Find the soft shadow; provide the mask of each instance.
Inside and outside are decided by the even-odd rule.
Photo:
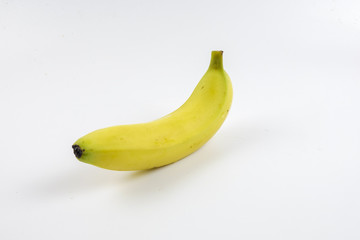
[[[86,167],[83,166],[75,169],[69,169],[67,172],[65,169],[60,172],[52,173],[51,176],[46,175],[39,178],[35,181],[27,184],[25,192],[29,193],[29,197],[40,199],[51,199],[72,198],[75,196],[86,194],[92,192],[110,185],[114,185],[117,180],[119,172],[115,172],[107,170],[98,169],[96,168],[92,169],[92,166]]]
[[[122,197],[131,198],[144,198],[160,191],[176,191],[176,186],[183,181],[193,177],[198,173],[205,171],[214,164],[219,164],[219,161],[237,161],[241,161],[241,152],[251,144],[255,143],[264,136],[266,129],[253,128],[245,126],[237,129],[231,128],[224,129],[212,139],[204,146],[196,152],[181,160],[172,164],[159,168],[143,171],[131,172],[129,173],[121,179],[121,193]],[[227,157],[230,155],[237,156],[235,157]]]

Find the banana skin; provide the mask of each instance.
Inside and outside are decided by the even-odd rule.
[[[226,118],[230,108],[233,94],[231,81],[228,75],[223,68],[223,51],[212,51],[210,64],[208,69],[188,99],[183,105],[173,112],[163,117],[153,121],[145,123],[115,126],[97,130],[86,135],[77,140],[72,146],[75,155],[77,159],[83,162],[107,169],[122,171],[144,170],[164,166],[177,161],[196,151],[208,141],[218,130]]]

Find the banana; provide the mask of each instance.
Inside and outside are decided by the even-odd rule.
[[[229,111],[232,101],[232,86],[230,78],[223,68],[223,51],[212,51],[210,65],[207,71],[198,84],[186,102],[179,108],[173,112],[157,120],[146,123],[115,126],[97,130],[86,135],[77,140],[72,146],[75,155],[77,159],[83,162],[107,169],[123,171],[144,170],[164,166],[177,161],[196,151],[208,141],[217,131],[224,121]]]

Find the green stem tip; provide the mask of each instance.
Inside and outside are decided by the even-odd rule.
[[[218,69],[222,69],[223,67],[223,51],[219,50],[220,51],[212,51],[211,55],[211,59],[209,68]]]

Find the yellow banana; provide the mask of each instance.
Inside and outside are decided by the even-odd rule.
[[[225,120],[232,102],[232,85],[229,77],[223,68],[223,51],[212,51],[210,65],[207,71],[200,81],[187,101],[179,108],[175,111],[159,119],[147,123],[115,126],[97,130],[86,135],[77,140],[72,147],[75,155],[80,161],[103,168],[113,170],[129,171],[134,170],[145,170],[170,164],[179,160],[194,152],[207,142],[217,131]]]

